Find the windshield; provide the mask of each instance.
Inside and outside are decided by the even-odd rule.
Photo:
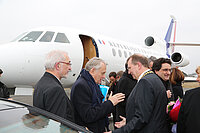
[[[29,33],[21,39],[18,41],[24,41],[22,42],[30,41],[35,42],[43,32],[44,31],[33,31]]]
[[[26,34],[28,32],[23,33],[21,34],[11,41],[12,42],[16,41]]]
[[[51,41],[53,37],[55,32],[47,31],[42,37],[39,41],[42,42],[51,42]]]
[[[68,39],[64,33],[57,33],[57,35],[55,39],[55,42],[64,43],[70,43]]]

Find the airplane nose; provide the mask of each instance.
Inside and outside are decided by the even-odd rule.
[[[43,66],[42,65],[41,63],[44,60],[41,55],[40,58],[35,58],[35,55],[37,55],[39,51],[34,51],[33,47],[31,47],[28,43],[27,45],[24,43],[20,44],[16,42],[11,43],[5,44],[0,45],[1,52],[0,53],[0,67],[4,72],[4,74],[2,76],[2,82],[4,82],[9,88],[9,86],[13,87],[17,84],[25,85],[25,83],[32,84],[33,84],[39,79],[33,79],[39,75],[37,74],[42,72],[36,68]],[[32,81],[27,77],[32,76]]]

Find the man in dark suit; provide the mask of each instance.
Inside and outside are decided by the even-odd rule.
[[[13,99],[11,97],[10,99],[10,94],[6,85],[0,81],[0,98],[5,98],[11,100]],[[2,76],[3,72],[0,68],[0,78]]]
[[[200,108],[199,104],[200,98],[200,87],[186,91],[184,96],[183,99],[180,109],[178,117],[177,126],[177,133],[199,133],[200,131]],[[198,74],[197,80],[200,84],[200,65],[196,70],[197,76]]]
[[[120,122],[116,122],[116,126],[120,128],[118,129],[113,131],[113,133],[168,133],[168,130],[166,120],[166,115],[167,97],[164,85],[161,81],[158,76],[148,69],[148,63],[147,58],[143,56],[138,54],[134,54],[128,58],[128,69],[130,74],[138,80],[138,82],[129,96],[126,107],[126,120],[125,118]]]
[[[125,94],[125,98],[124,101],[119,103],[116,107],[116,121],[119,121],[117,122],[121,121],[120,115],[121,116],[126,117],[126,106],[127,100],[131,92],[135,86],[137,82],[137,80],[133,78],[134,77],[130,74],[128,74],[128,65],[126,62],[125,67],[125,71],[122,76],[118,82],[117,87],[117,92],[119,92]]]
[[[111,113],[115,105],[124,100],[124,94],[120,93],[113,95],[112,96],[112,91],[108,99],[104,102],[101,101],[104,97],[101,92],[98,84],[100,84],[101,80],[105,78],[106,68],[106,63],[101,59],[97,57],[94,57],[88,61],[85,67],[81,72],[79,77],[73,85],[72,87],[71,94],[71,99],[74,107],[75,113],[75,122],[80,125],[86,127],[91,131],[95,133],[102,133],[105,131],[105,127],[108,119],[107,118],[108,114]]]
[[[56,50],[48,53],[48,54],[45,61],[45,67],[46,71],[39,81],[38,82],[35,87],[35,90],[33,96],[33,105],[37,107],[55,114],[64,118],[71,121],[74,121],[74,117],[72,104],[71,103],[65,92],[63,87],[60,82],[61,78],[66,78],[68,73],[71,69],[71,62],[66,52],[58,50]]]

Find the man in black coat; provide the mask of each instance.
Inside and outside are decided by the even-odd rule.
[[[12,100],[12,98],[10,98],[10,94],[6,85],[0,81],[0,97],[2,98],[6,98]],[[0,68],[0,78],[2,76],[3,72]]]
[[[133,78],[131,74],[128,74],[128,70],[127,66],[128,66],[126,62],[125,67],[125,71],[122,76],[118,82],[117,87],[117,91],[118,93],[122,93],[125,94],[125,98],[123,102],[121,102],[117,105],[116,106],[116,121],[119,121],[117,122],[121,121],[120,115],[121,116],[126,117],[126,103],[129,96],[131,92],[135,86],[137,82],[137,80]]]
[[[186,91],[184,96],[183,99],[180,109],[178,117],[177,126],[177,133],[199,133],[200,131],[200,105],[199,107],[200,99],[200,87]],[[200,84],[200,66],[199,66],[196,71],[198,75],[197,80]]]
[[[171,60],[167,58],[160,58],[156,60],[155,60],[153,64],[152,71],[154,71],[158,76],[160,78],[164,85],[165,86],[167,95],[169,100],[167,101],[174,101],[174,96],[172,86],[169,80],[171,72]]]
[[[115,126],[120,127],[122,127],[118,129],[113,131],[113,133],[168,133],[168,130],[166,120],[166,115],[167,97],[164,85],[161,81],[158,76],[148,69],[148,63],[147,58],[143,56],[138,54],[135,54],[128,58],[128,69],[130,74],[138,80],[138,82],[129,96],[126,107],[126,120],[124,117],[122,122],[116,122]]]
[[[45,63],[45,67],[46,71],[39,81],[38,82],[35,87],[35,90],[33,96],[33,105],[37,107],[55,114],[64,118],[71,121],[74,121],[74,117],[72,104],[71,103],[65,92],[63,87],[60,82],[61,78],[66,78],[68,73],[71,69],[71,65],[70,60],[66,52],[57,50],[49,52],[46,58]]]
[[[89,130],[94,132],[95,133],[103,133],[105,130],[106,122],[108,114],[111,113],[115,105],[124,100],[124,94],[120,93],[116,94],[112,96],[112,92],[107,101],[106,101],[102,103],[102,99],[104,98],[101,92],[98,84],[100,84],[101,80],[105,78],[106,68],[106,63],[101,59],[97,57],[94,57],[88,61],[85,67],[86,68],[81,71],[80,75],[77,80],[72,87],[71,94],[71,98],[75,111],[75,122],[80,125],[83,126],[87,127]]]

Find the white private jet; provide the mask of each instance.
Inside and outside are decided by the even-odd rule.
[[[145,44],[148,45],[143,47],[134,44],[90,33],[62,27],[42,27],[30,30],[22,34],[13,41],[7,44],[0,45],[1,52],[0,55],[0,67],[4,72],[1,80],[9,87],[16,87],[15,94],[32,94],[32,89],[37,82],[43,74],[45,70],[44,67],[44,62],[45,56],[49,51],[58,49],[62,50],[67,51],[72,62],[72,70],[69,74],[67,79],[62,80],[63,87],[71,87],[77,78],[81,70],[85,65],[88,60],[93,57],[99,57],[107,62],[107,71],[106,76],[108,76],[108,73],[112,71],[117,71],[124,70],[124,65],[126,61],[129,56],[135,53],[140,53],[148,57],[153,56],[158,57],[167,57],[166,52],[166,44],[170,42],[171,33],[173,29],[172,27],[174,22],[173,18],[166,36],[169,40],[160,40],[157,38],[150,36],[145,39]],[[190,62],[180,53],[176,52],[171,55],[172,62],[173,62],[177,65],[182,66],[186,65]],[[168,46],[167,50],[170,48]],[[167,53],[169,55],[168,50]]]

